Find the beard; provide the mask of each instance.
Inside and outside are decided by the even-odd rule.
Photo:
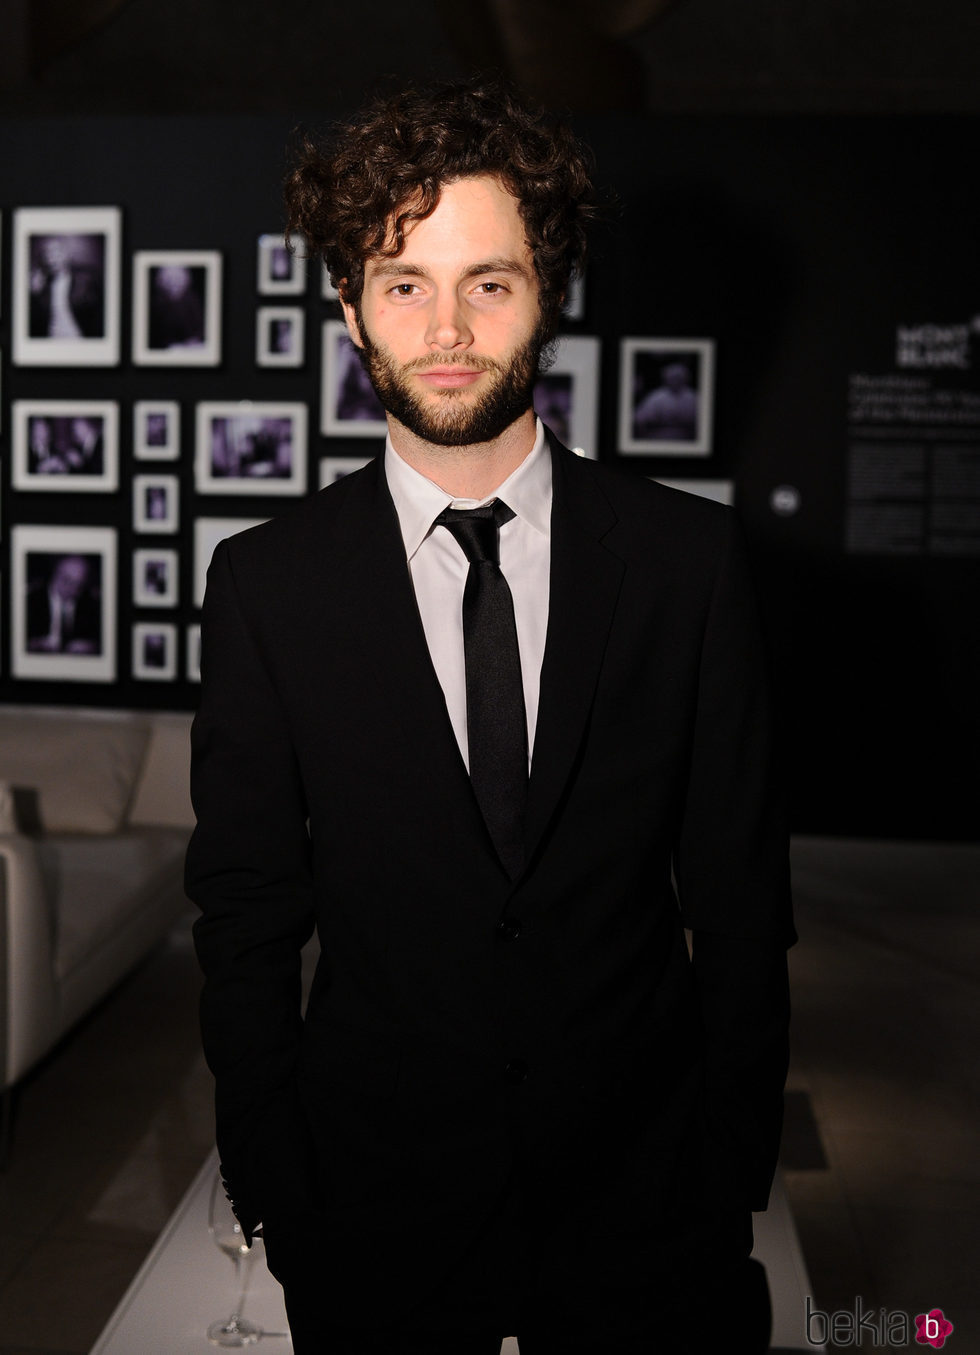
[[[492,441],[532,406],[534,384],[544,366],[543,355],[547,338],[544,325],[539,321],[531,335],[503,362],[470,354],[443,353],[420,358],[400,366],[388,350],[370,340],[360,325],[363,347],[358,350],[369,379],[384,409],[416,436],[432,445],[458,447]],[[412,387],[411,375],[435,367],[443,368],[456,365],[490,373],[486,388],[474,401],[465,389],[447,389],[436,392],[438,399],[426,399]]]

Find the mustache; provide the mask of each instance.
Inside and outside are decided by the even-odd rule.
[[[403,370],[410,372],[421,372],[435,368],[445,368],[453,366],[461,366],[468,370],[491,371],[501,371],[501,365],[491,358],[459,353],[449,353],[447,354],[436,354],[418,358],[407,364]]]

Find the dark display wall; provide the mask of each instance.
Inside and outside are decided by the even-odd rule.
[[[773,658],[797,831],[973,837],[977,830],[978,686],[977,584],[980,553],[980,218],[969,187],[980,139],[975,119],[663,118],[584,121],[610,201],[568,335],[581,342],[567,346],[538,408],[566,425],[587,452],[639,474],[686,481],[733,500],[749,536]],[[324,458],[362,458],[379,450],[334,357],[327,435],[321,429],[323,323],[338,316],[312,268],[299,295],[259,292],[258,238],[282,229],[279,186],[291,124],[283,118],[12,119],[0,125],[0,402],[0,568],[0,700],[193,708],[197,575],[223,519],[259,519],[284,510],[302,486],[317,488]],[[15,255],[16,209],[118,207],[120,260],[119,361],[114,365],[27,365],[13,361],[19,321],[13,304],[27,265]],[[142,320],[135,339],[145,361],[134,361],[134,254],[143,256],[136,290],[146,296],[167,251],[193,251],[194,286],[220,271],[220,354],[215,365],[158,365]],[[41,566],[79,555],[108,580],[113,552],[117,577],[93,656],[31,650],[27,599]],[[51,428],[63,438],[78,401],[118,411],[118,471],[47,480],[27,442],[34,402],[67,401]],[[256,365],[258,312],[300,308],[305,333],[300,366]],[[136,457],[133,410],[139,401],[178,407],[181,442],[172,461]],[[255,427],[235,412],[241,400],[260,403],[258,435],[287,453],[256,451]],[[264,315],[265,345],[274,361],[281,318],[297,333],[296,315]],[[197,422],[204,418],[210,449],[195,468]],[[233,462],[231,451],[248,433],[248,456]],[[164,579],[154,594],[156,556]]]

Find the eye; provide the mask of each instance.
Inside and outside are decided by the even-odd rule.
[[[389,289],[389,294],[395,297],[402,298],[407,298],[412,296],[420,290],[416,284],[409,282],[399,282]]]
[[[476,283],[471,292],[471,296],[479,300],[483,299],[497,301],[502,301],[509,295],[511,290],[506,283],[497,279],[488,279]]]

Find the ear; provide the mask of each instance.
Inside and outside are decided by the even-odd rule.
[[[344,299],[347,279],[340,280],[338,288],[341,306],[348,333],[355,347],[360,348],[365,347],[353,305]]]

